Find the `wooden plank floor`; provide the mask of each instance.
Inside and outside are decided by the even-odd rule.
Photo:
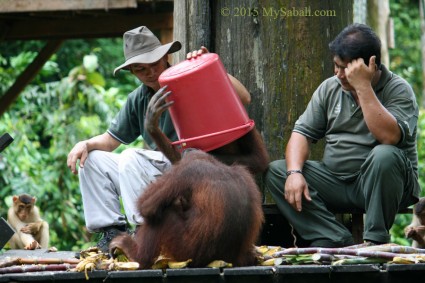
[[[233,282],[238,283],[257,283],[261,282],[280,283],[303,282],[307,283],[336,282],[388,283],[393,282],[412,282],[418,278],[422,278],[425,273],[425,264],[399,265],[392,265],[367,264],[363,265],[330,266],[326,265],[285,265],[270,267],[254,266],[250,267],[217,269],[207,268],[197,268],[154,270],[128,271],[96,271],[87,273],[90,280],[86,280],[84,273],[65,271],[4,274],[0,275],[0,282],[126,282],[188,283],[195,282],[210,283],[214,282],[219,283]],[[0,255],[0,261],[17,257],[26,258],[58,258],[65,259],[74,257],[75,253],[70,251],[48,252],[42,249],[33,251],[19,250],[11,250],[4,252]]]

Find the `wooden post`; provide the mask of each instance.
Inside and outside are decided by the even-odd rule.
[[[269,153],[272,160],[284,158],[284,151],[296,120],[304,111],[314,91],[323,80],[333,75],[333,64],[328,45],[343,28],[353,21],[353,0],[318,1],[314,0],[297,1],[293,0],[250,1],[242,0],[192,1],[183,0],[174,2],[174,39],[182,40],[184,52],[179,52],[181,56],[203,44],[213,52],[218,53],[228,72],[240,80],[251,93],[252,102],[248,107],[248,114],[255,122],[265,141]],[[313,146],[311,158],[318,159],[322,157],[323,143]],[[266,202],[271,198],[265,193]]]
[[[210,51],[218,53],[228,72],[240,80],[251,93],[252,102],[248,109],[249,116],[254,119],[266,143],[272,160],[283,158],[286,145],[296,120],[304,110],[314,91],[324,79],[333,75],[333,63],[327,46],[344,27],[352,22],[353,2],[345,0],[325,1],[310,0],[306,1],[287,0],[283,1],[253,1],[237,0],[193,1],[183,0],[174,2],[174,40],[180,40],[184,46],[178,54],[177,62],[183,60],[187,52],[196,49],[201,45],[208,47]],[[323,150],[323,145],[319,143],[312,149],[312,158],[320,158]]]
[[[389,0],[370,0],[367,4],[367,17],[366,22],[376,33],[379,37],[381,41],[381,61],[384,65],[389,66],[389,55],[388,50],[389,40],[388,36],[389,32],[388,33],[390,17],[389,19],[390,9],[389,4]]]
[[[251,1],[249,5],[243,0],[222,1],[214,1],[215,5],[212,10],[213,34],[213,40],[216,51],[220,56],[229,73],[238,78],[251,92],[252,102],[248,110],[250,116],[254,119],[266,142],[272,160],[284,158],[284,151],[295,121],[304,110],[314,91],[324,79],[333,75],[333,65],[328,46],[329,42],[347,25],[352,22],[352,1],[337,0],[333,1],[317,1],[313,0],[305,1],[267,1],[267,5],[261,1]],[[313,147],[312,158],[320,158],[324,147],[320,144]]]
[[[211,11],[209,1],[178,0],[180,1],[174,1],[174,19],[173,32],[174,40],[179,40],[182,44],[182,50],[174,55],[173,62],[179,62],[185,59],[187,53],[191,51],[196,50],[203,46],[207,47],[210,51],[214,51],[211,45]]]

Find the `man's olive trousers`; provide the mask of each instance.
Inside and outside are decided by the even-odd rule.
[[[416,173],[412,168],[411,163],[402,150],[390,145],[378,145],[370,153],[357,174],[345,177],[338,176],[329,171],[321,162],[308,160],[302,169],[303,174],[307,182],[312,202],[307,201],[303,196],[301,212],[297,212],[284,198],[284,191],[286,178],[286,160],[279,160],[272,162],[266,175],[266,185],[281,212],[302,238],[311,242],[311,246],[324,247],[339,247],[353,244],[353,237],[346,227],[336,220],[334,215],[330,210],[336,209],[340,211],[349,210],[355,208],[365,210],[365,223],[363,239],[369,241],[385,243],[390,241],[389,231],[399,210],[407,207],[419,200],[413,194],[419,187]]]

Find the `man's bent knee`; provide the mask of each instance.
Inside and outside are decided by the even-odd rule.
[[[379,145],[372,149],[372,150],[368,158],[369,161],[374,164],[378,164],[382,167],[389,169],[394,168],[394,166],[398,164],[402,164],[403,162],[402,158],[400,158],[401,154],[402,154],[400,149],[394,146],[390,145]]]
[[[99,150],[94,150],[90,152],[89,153],[84,163],[84,165],[79,171],[80,175],[83,171],[87,171],[90,170],[98,164],[102,164],[104,159],[104,157],[107,152]]]
[[[271,191],[275,189],[279,188],[283,189],[284,185],[286,179],[284,175],[286,171],[286,164],[285,160],[276,160],[272,162],[271,162],[266,173],[265,179],[266,187]]]
[[[139,163],[137,150],[133,148],[129,148],[120,153],[120,157],[119,162],[118,169],[120,173],[126,172],[126,171],[130,170],[130,171],[134,170],[140,166],[136,165]]]

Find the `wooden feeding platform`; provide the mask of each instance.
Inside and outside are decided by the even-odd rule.
[[[199,268],[140,270],[132,271],[109,271],[103,270],[91,271],[87,273],[88,281],[84,272],[62,271],[48,271],[0,274],[0,282],[156,282],[160,283],[183,282],[187,283],[192,282],[218,283],[229,282],[253,283],[260,282],[286,282],[312,282],[316,283],[325,282],[372,282],[376,283],[383,282],[407,282],[421,278],[425,273],[425,263],[417,264],[369,264],[347,265],[320,265],[316,264],[296,265],[258,266],[226,268]],[[21,250],[9,250],[0,255],[0,262],[13,258],[34,258],[38,259],[47,258],[71,259],[75,258],[75,252],[66,251],[52,252],[42,249],[33,251]]]

